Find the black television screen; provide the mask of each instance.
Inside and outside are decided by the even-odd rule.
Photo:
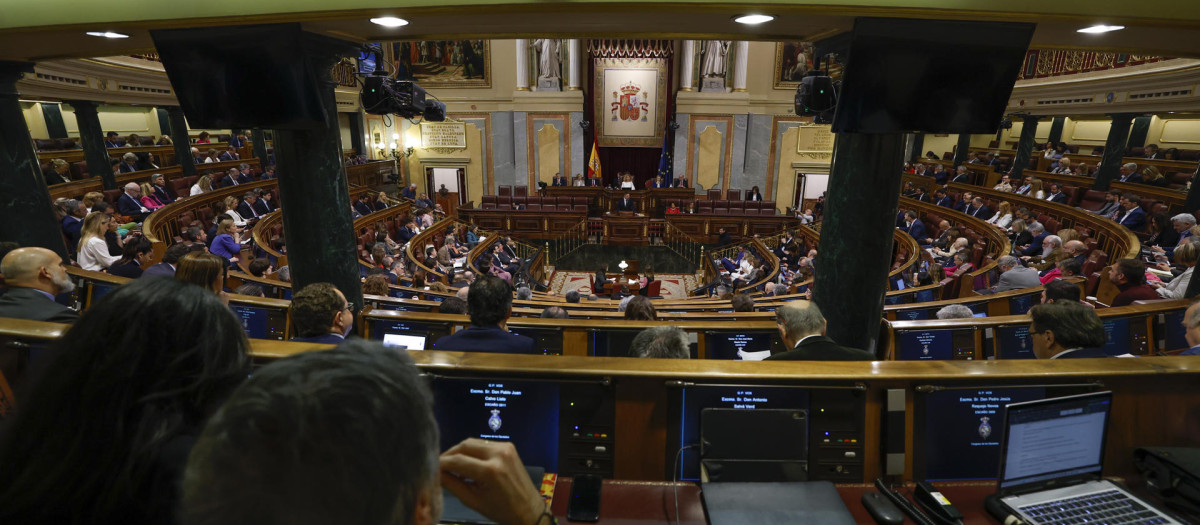
[[[546,355],[563,355],[563,336],[561,328],[551,327],[543,327],[517,326],[509,325],[509,332],[515,334],[532,338],[539,353]]]
[[[678,447],[683,448],[689,445],[699,445],[701,412],[706,408],[722,408],[751,410],[762,409],[787,409],[808,410],[810,398],[808,389],[771,386],[746,386],[701,385],[682,388],[678,418],[679,426],[677,430],[680,441]],[[683,449],[680,458],[678,476],[680,480],[700,480],[700,446]]]
[[[1046,389],[1038,387],[1022,388],[946,389],[925,394],[917,404],[923,421],[918,452],[921,461],[914,461],[914,473],[919,480],[977,480],[996,479],[999,467],[1001,434],[1003,430],[1004,407],[1008,404],[1043,399]]]
[[[1183,325],[1185,310],[1178,310],[1180,311],[1169,312],[1163,315],[1163,349],[1168,350],[1178,350],[1191,348],[1185,337],[1186,331]]]
[[[914,309],[909,309],[898,311],[896,314],[896,319],[904,321],[921,320],[925,320],[930,319],[930,313],[929,309],[919,308]]]
[[[434,398],[434,410],[440,432],[441,450],[445,450],[468,438],[513,442],[523,463],[528,465],[544,467],[547,471],[556,472],[558,466],[560,398],[559,384],[549,382],[527,381],[511,381],[503,379],[478,379],[436,378],[432,383]]]
[[[409,342],[405,346],[416,347],[411,343],[417,339],[405,339],[388,336],[417,337],[421,338],[423,350],[436,349],[436,341],[441,337],[449,335],[451,329],[448,325],[440,323],[425,323],[408,321],[371,319],[369,322],[371,339],[385,342],[385,344],[392,341],[404,341]]]
[[[259,128],[276,129],[309,129],[325,126],[327,111],[321,93],[320,74],[316,69],[322,60],[299,58],[310,55],[343,51],[349,56],[357,46],[347,42],[304,32],[299,24],[270,24],[181,29],[150,30],[151,35],[176,96],[192,129],[229,129]]]
[[[1006,108],[1036,25],[1031,23],[883,18],[856,18],[832,128],[833,132],[874,133],[903,133],[908,132],[993,134]]]
[[[286,309],[280,308],[273,308],[234,303],[229,306],[242,325],[247,337],[254,339],[287,340],[287,325],[288,313]]]
[[[897,332],[896,336],[897,360],[936,360],[973,359],[975,350],[974,329],[960,329],[918,330]]]
[[[375,55],[373,53],[365,51],[360,51],[357,62],[358,66],[358,74],[367,75],[371,74],[375,71],[376,65]]]
[[[1009,298],[1010,315],[1023,315],[1027,313],[1035,303],[1035,300],[1040,301],[1040,292],[1037,294],[1029,294],[1021,295]]]
[[[706,357],[710,359],[737,360],[756,360],[767,357],[772,354],[785,351],[778,330],[753,332],[749,331],[708,331],[704,332]],[[771,352],[765,355],[761,352]]]
[[[1028,324],[1008,326],[1002,326],[994,328],[994,354],[997,359],[1035,359],[1037,355],[1033,354],[1032,340],[1030,336]]]
[[[641,330],[615,330],[596,330],[591,332],[591,351],[589,355],[607,357],[634,357],[630,352],[630,348],[632,341]]]

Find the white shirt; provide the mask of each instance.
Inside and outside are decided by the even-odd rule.
[[[636,189],[633,182],[631,181],[624,181],[620,184],[620,188],[625,189]]]
[[[1162,287],[1155,290],[1161,296],[1168,299],[1181,299],[1183,298],[1193,273],[1194,267],[1187,269]]]
[[[194,196],[199,195],[205,192],[199,185],[200,184],[194,184],[191,188],[190,192],[190,196]]]
[[[118,260],[120,257],[109,255],[107,243],[103,237],[92,237],[85,242],[78,253],[77,260],[80,265],[84,270],[97,271],[107,268]]]
[[[234,220],[235,225],[239,226],[239,227],[243,226],[247,223],[242,216],[235,210],[229,209],[225,213]]]
[[[580,179],[573,181],[573,182],[572,186],[581,187],[585,186],[586,185],[584,180]]]
[[[1012,213],[1001,216],[998,210],[994,216],[987,221],[1001,228],[1007,228],[1011,224],[1012,220]]]

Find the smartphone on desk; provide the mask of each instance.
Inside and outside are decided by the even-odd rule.
[[[596,522],[599,518],[600,499],[602,484],[602,478],[596,475],[584,474],[573,479],[567,513],[567,520],[574,521]]]

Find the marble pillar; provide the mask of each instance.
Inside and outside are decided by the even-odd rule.
[[[695,75],[694,67],[695,49],[695,40],[684,40],[682,43],[682,56],[680,76],[680,91],[694,91],[693,83]]]
[[[734,64],[733,92],[747,92],[747,87],[748,63],[749,41],[736,41],[734,45],[736,56]]]
[[[23,75],[34,71],[34,63],[0,61],[0,158],[4,159],[0,164],[0,222],[0,239],[16,242],[23,247],[39,246],[52,250],[65,260],[69,257],[62,232],[53,210],[46,183],[40,171],[39,161],[22,110],[16,85]]]
[[[197,172],[191,153],[191,146],[185,116],[180,106],[171,106],[166,109],[170,126],[170,133],[177,163],[180,167],[185,177],[195,176]]]
[[[321,72],[316,84],[305,88],[318,90],[325,109],[325,118],[321,126],[309,129],[275,130],[274,149],[280,175],[278,186],[281,201],[289,204],[281,207],[294,291],[316,282],[329,282],[341,290],[356,312],[362,307],[362,290],[355,245],[355,238],[347,178],[342,162],[342,148],[334,89],[336,85],[330,74],[331,68],[338,60],[334,49],[328,55],[320,56],[297,54],[293,60],[313,60],[312,71]]]
[[[116,189],[117,185],[112,165],[104,144],[104,133],[98,117],[98,104],[92,101],[78,100],[64,101],[71,105],[76,116],[80,138],[80,144],[84,152],[85,158],[90,176],[101,178],[105,189]]]
[[[839,133],[836,139],[820,241],[814,285],[814,297],[828,323],[826,335],[841,345],[877,352],[878,337],[892,251],[898,198],[901,180],[897,175],[903,168],[904,134],[871,134]]]
[[[516,91],[530,91],[529,56],[529,39],[515,39],[516,53]]]
[[[968,160],[968,154],[970,145],[971,137],[970,133],[959,133],[957,144],[953,158],[953,165],[956,167],[962,164]]]
[[[565,90],[572,91],[577,91],[581,89],[581,69],[583,61],[580,39],[570,39],[566,40],[568,49],[568,84]]]
[[[1100,168],[1097,173],[1092,189],[1103,191],[1107,191],[1112,181],[1119,179],[1119,169],[1122,164],[1134,114],[1114,114],[1105,145]]]
[[[1029,115],[1024,117],[1020,136],[1013,162],[1011,173],[1012,180],[1017,181],[1023,179],[1023,171],[1028,168],[1029,163],[1034,147],[1034,138],[1040,117],[1035,115]]]

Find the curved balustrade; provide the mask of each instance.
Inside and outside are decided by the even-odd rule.
[[[982,237],[985,241],[983,263],[980,267],[958,278],[959,286],[953,293],[959,297],[966,297],[974,294],[973,290],[992,286],[987,277],[997,269],[997,261],[1001,256],[1008,255],[1011,251],[1011,243],[1004,232],[983,220],[947,208],[905,197],[900,197],[901,207],[918,210],[921,216],[932,213],[944,218],[960,228],[967,227]]]
[[[88,192],[105,192],[102,179],[98,177],[91,177],[85,179],[77,180],[55,185],[49,187],[49,193],[52,200],[60,198],[73,198],[78,199]],[[163,174],[167,187],[172,187],[172,181],[184,177],[181,166],[175,165],[153,170],[143,170],[116,175],[116,181],[119,189],[129,182],[141,183],[150,181],[152,175]],[[226,171],[243,163],[250,165],[255,171],[260,171],[260,165],[258,159],[252,159],[229,161],[210,164],[197,165],[197,174],[203,174],[209,172]],[[188,196],[185,189],[184,195],[177,195],[177,198],[184,198]]]
[[[372,213],[355,220],[353,226],[356,236],[362,235],[368,227],[378,231],[377,227],[381,222],[385,223],[398,216],[406,216],[412,211],[409,202],[397,201],[399,204],[391,205],[387,208]],[[376,267],[371,261],[362,259],[360,256],[358,259],[360,266],[370,269]],[[391,227],[384,231],[388,231],[390,236]]]
[[[277,224],[282,226],[282,217],[281,210],[277,209],[261,217],[252,232],[252,238],[255,245],[264,252],[275,259],[277,268],[282,267],[287,265],[287,255],[273,248],[270,241],[272,239],[263,232],[270,232]]]

